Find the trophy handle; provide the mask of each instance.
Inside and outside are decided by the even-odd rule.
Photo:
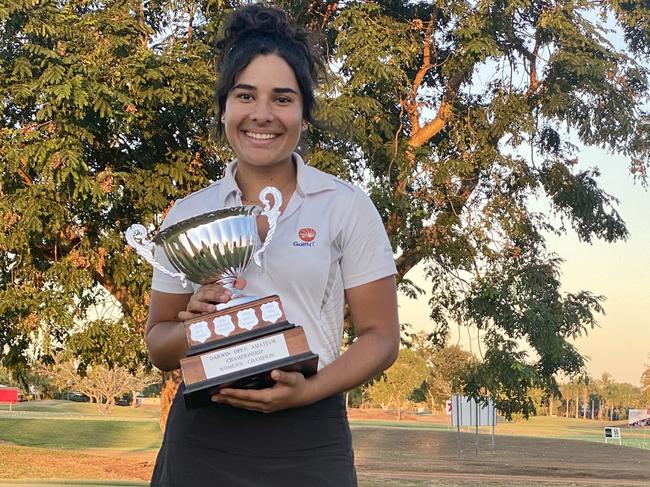
[[[282,194],[276,187],[268,186],[263,188],[259,195],[259,200],[264,203],[264,208],[259,215],[266,216],[268,220],[269,226],[266,238],[261,248],[255,252],[254,257],[255,262],[259,267],[261,263],[260,257],[270,242],[276,229],[277,223],[280,213],[280,209],[282,205]],[[272,195],[274,199],[274,203],[271,207],[269,195]]]
[[[155,268],[167,275],[180,279],[183,287],[187,287],[187,278],[185,274],[172,272],[167,269],[155,260],[153,254],[154,243],[147,238],[147,232],[144,226],[139,224],[133,224],[126,230],[125,235],[128,244],[146,261]]]

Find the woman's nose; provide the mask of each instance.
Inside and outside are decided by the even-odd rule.
[[[257,102],[251,115],[251,119],[257,123],[267,123],[273,120],[274,116],[271,108],[267,102],[261,101]]]

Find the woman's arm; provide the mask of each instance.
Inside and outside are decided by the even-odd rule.
[[[312,377],[318,400],[331,395],[351,389],[377,375],[390,366],[397,358],[399,346],[399,323],[397,309],[397,296],[394,276],[391,276],[346,290],[346,297],[351,313],[357,338],[339,358]]]
[[[306,378],[300,373],[274,370],[271,375],[277,382],[270,388],[259,390],[223,389],[213,397],[215,401],[264,412],[271,412],[283,409],[307,405],[337,393],[351,389],[375,376],[392,364],[397,357],[399,346],[399,328],[396,287],[394,275],[346,290],[346,297],[351,310],[357,338],[351,346],[336,360],[311,377]]]
[[[182,322],[203,314],[214,312],[216,303],[224,303],[230,300],[232,293],[216,283],[202,286],[195,294],[178,294],[168,293],[152,290],[149,317],[145,332],[145,337],[151,361],[158,368],[165,371],[176,369],[180,367],[180,359],[185,357],[188,347],[185,331]],[[246,283],[244,279],[240,279],[236,282],[235,287],[242,289]]]
[[[151,361],[156,367],[164,371],[174,370],[180,367],[179,360],[184,357],[188,347],[187,341],[182,323],[179,319],[179,312],[186,310],[192,294],[178,294],[168,293],[152,290],[151,295],[149,316],[145,332],[145,338]]]

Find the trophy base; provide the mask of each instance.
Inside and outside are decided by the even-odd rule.
[[[189,346],[187,356],[180,361],[181,369],[186,387],[184,397],[186,408],[196,408],[210,404],[212,395],[224,387],[257,389],[271,386],[274,382],[269,375],[273,369],[302,372],[306,377],[317,372],[318,356],[310,351],[304,329],[287,321],[279,296],[273,295],[188,320],[184,324]]]
[[[265,335],[259,338],[238,343],[202,354],[184,358],[180,361],[181,369],[186,387],[184,398],[188,408],[199,407],[210,403],[210,396],[223,387],[248,388],[262,388],[273,384],[269,374],[273,369],[292,370],[299,371],[308,376],[317,372],[318,356],[310,351],[303,328],[292,324],[290,329],[281,332]]]
[[[276,382],[270,377],[270,372],[275,369],[301,372],[307,377],[316,373],[319,356],[311,352],[306,352],[286,358],[211,379],[188,385],[183,395],[187,410],[206,406],[212,403],[211,397],[222,388],[227,387],[242,389],[260,389],[272,386]]]

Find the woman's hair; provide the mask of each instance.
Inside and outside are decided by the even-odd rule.
[[[234,84],[237,77],[256,56],[274,54],[284,59],[292,69],[296,77],[303,101],[303,118],[310,123],[315,123],[313,116],[315,102],[314,89],[318,81],[319,70],[323,68],[321,56],[317,50],[311,34],[299,27],[290,24],[286,13],[278,8],[259,5],[248,5],[233,12],[226,21],[223,38],[216,43],[219,78],[216,88],[217,108],[217,122],[225,110],[227,96]],[[222,125],[219,121],[217,130],[222,133]]]

